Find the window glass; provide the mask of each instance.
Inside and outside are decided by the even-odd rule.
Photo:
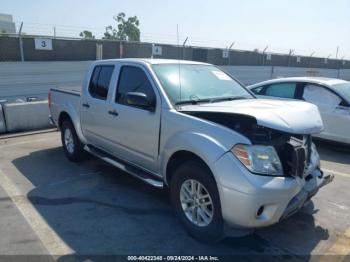
[[[267,87],[266,92],[265,90],[265,95],[269,96],[287,98],[291,98],[291,99],[295,98],[295,93],[297,85],[297,83],[280,83],[276,84],[273,84]]]
[[[89,91],[91,95],[92,96],[96,98],[106,100],[107,98],[109,86],[111,78],[114,68],[114,66],[98,66],[94,69],[93,73],[89,86]]]
[[[264,87],[265,86],[259,86],[261,87],[257,87],[252,89],[253,93],[258,94],[260,94],[262,91]]]
[[[185,101],[203,99],[211,99],[229,97],[238,97],[253,98],[253,96],[236,81],[227,74],[216,67],[211,65],[193,64],[156,64],[152,66],[159,80],[172,103],[176,103],[181,101]]]
[[[98,66],[94,68],[92,76],[90,81],[89,88],[89,93],[93,96],[95,92],[97,85],[97,83],[99,75],[101,68],[102,67]]]
[[[155,101],[155,94],[151,84],[147,76],[144,71],[140,68],[131,66],[123,66],[120,73],[116,97],[116,102],[118,103],[127,105],[126,96],[127,92],[138,92],[146,94],[150,101]]]
[[[95,97],[103,99],[105,99],[107,98],[109,86],[110,82],[114,67],[112,66],[102,66],[100,72],[97,85],[95,92]]]
[[[338,92],[346,99],[349,104],[350,102],[350,83],[346,83],[342,84],[337,84],[332,86],[332,88],[333,88]]]
[[[307,84],[304,88],[303,99],[308,102],[312,103],[318,106],[320,109],[325,110],[332,110],[336,108],[341,102],[342,101],[340,97],[332,92],[321,86],[311,84]]]

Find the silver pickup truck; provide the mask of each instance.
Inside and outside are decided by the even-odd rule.
[[[243,234],[257,228],[274,224],[296,212],[323,186],[333,180],[333,176],[322,172],[318,153],[310,135],[323,131],[323,124],[316,106],[303,102],[256,99],[252,93],[230,76],[213,65],[188,61],[149,59],[118,59],[95,62],[90,66],[80,91],[67,91],[63,89],[52,89],[49,95],[50,119],[61,131],[63,150],[70,161],[79,161],[86,151],[156,187],[169,187],[174,210],[190,234],[203,241],[217,241],[229,232]]]

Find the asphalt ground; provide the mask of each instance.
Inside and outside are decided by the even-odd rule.
[[[313,200],[298,213],[276,225],[256,230],[252,235],[236,238],[228,238],[219,243],[210,245],[199,242],[191,238],[174,215],[170,203],[167,191],[153,188],[100,160],[90,156],[81,163],[73,163],[68,161],[63,154],[58,131],[39,134],[0,138],[0,260],[7,255],[54,255],[57,260],[74,255],[92,256],[97,255],[240,255],[248,256],[261,255],[272,255],[305,260],[316,258],[322,260],[350,261],[350,150],[344,147],[323,142],[317,143],[322,162],[322,168],[335,175],[334,181],[320,190]]]

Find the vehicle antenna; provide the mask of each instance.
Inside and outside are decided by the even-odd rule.
[[[181,73],[180,58],[180,54],[179,37],[179,28],[177,23],[177,38],[178,60],[178,73],[179,89],[179,96],[180,100],[178,101],[181,101],[181,95],[182,97],[181,90]]]

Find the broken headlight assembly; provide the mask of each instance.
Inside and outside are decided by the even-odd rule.
[[[283,170],[281,162],[274,147],[270,146],[252,145],[248,145],[238,144],[232,148],[231,152],[236,156],[245,167],[253,173],[262,175],[275,176],[283,176]]]

